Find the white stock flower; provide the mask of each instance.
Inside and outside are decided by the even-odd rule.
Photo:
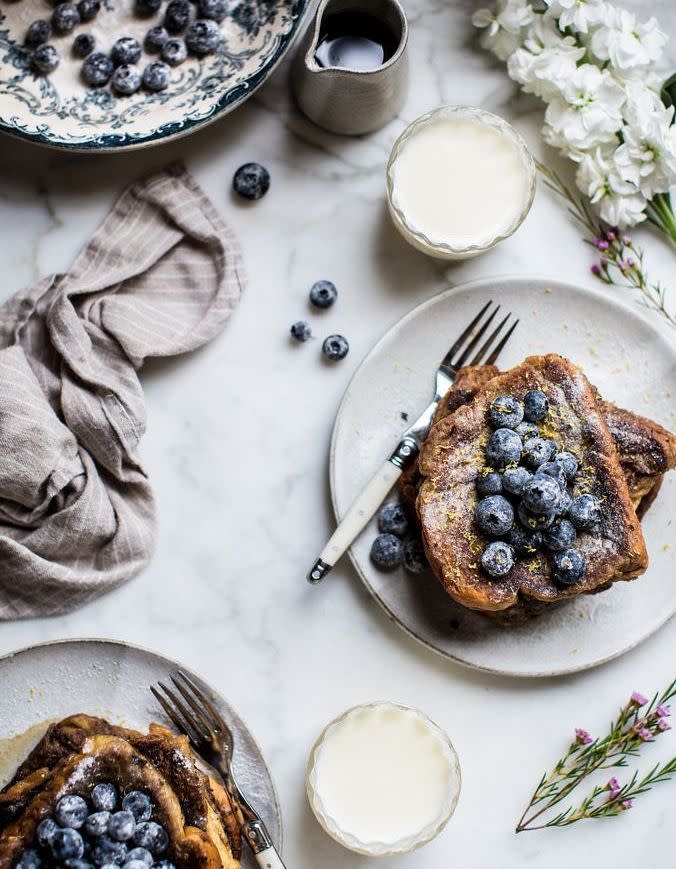
[[[645,22],[638,22],[634,14],[626,10],[609,6],[605,22],[592,32],[590,43],[591,50],[596,57],[603,61],[609,60],[618,74],[637,74],[641,67],[646,67],[660,58],[668,37],[660,29],[657,21],[654,17]]]
[[[585,151],[599,144],[612,141],[622,124],[621,108],[625,99],[624,91],[607,71],[590,64],[582,64],[562,84],[561,95],[553,98],[546,109],[545,120],[556,137],[566,144],[561,146],[568,151]]]
[[[564,83],[575,71],[578,62],[584,55],[586,49],[578,46],[572,36],[562,37],[554,21],[539,15],[529,31],[524,42],[524,47],[516,50],[507,61],[508,73],[512,79],[522,84],[524,91],[535,94],[546,101],[560,93]]]
[[[477,27],[485,30],[480,39],[480,44],[485,48],[492,51],[499,59],[504,61],[521,45],[524,29],[533,21],[535,14],[527,0],[499,0],[494,11],[487,9],[479,9],[472,15],[472,23]]]
[[[613,149],[596,148],[593,152],[588,152],[581,156],[579,167],[576,174],[576,182],[579,189],[588,197],[603,220],[612,226],[626,227],[635,225],[645,219],[646,200],[634,185],[621,177],[613,159]]]
[[[560,30],[571,28],[581,33],[586,34],[591,26],[601,23],[607,14],[607,7],[604,0],[545,0],[548,6],[547,14],[557,19]]]

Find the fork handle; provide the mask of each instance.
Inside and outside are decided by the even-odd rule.
[[[265,825],[261,819],[257,817],[243,823],[242,832],[253,853],[257,863],[263,869],[286,869],[281,857],[275,848]]]
[[[285,869],[285,865],[275,848],[272,845],[270,848],[258,853],[254,855],[257,863],[263,869]]]
[[[418,453],[419,449],[417,442],[413,437],[405,436],[390,457],[382,465],[353,503],[319,556],[307,578],[310,583],[315,584],[319,582],[326,576],[371,519],[401,475],[404,469]]]

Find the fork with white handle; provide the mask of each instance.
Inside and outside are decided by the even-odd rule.
[[[450,389],[459,369],[465,365],[494,364],[520,320],[515,320],[501,338],[502,332],[511,314],[507,314],[492,331],[468,363],[470,356],[488,329],[499,310],[499,305],[490,310],[493,302],[489,300],[452,345],[441,362],[436,373],[434,398],[419,417],[404,433],[397,447],[358,496],[315,562],[307,578],[311,584],[319,583],[330,571],[375,514],[407,466],[417,457],[440,402]]]

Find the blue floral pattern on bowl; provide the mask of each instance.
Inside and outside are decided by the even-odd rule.
[[[173,70],[168,90],[155,94],[142,91],[130,97],[117,97],[109,88],[90,90],[79,79],[81,61],[71,56],[70,49],[75,34],[88,31],[96,37],[97,50],[107,51],[120,34],[142,38],[148,27],[161,21],[136,18],[133,14],[133,0],[107,0],[95,21],[80,25],[74,33],[49,40],[60,50],[61,64],[51,76],[36,76],[31,68],[30,55],[21,45],[30,21],[49,16],[51,8],[45,0],[0,1],[0,130],[45,145],[76,150],[111,150],[145,146],[188,133],[236,107],[262,84],[289,48],[309,7],[310,0],[233,0],[221,26],[222,40],[216,53],[200,60],[193,58]],[[141,64],[157,59],[145,53]]]

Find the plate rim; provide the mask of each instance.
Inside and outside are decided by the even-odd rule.
[[[43,641],[31,644],[0,655],[0,665],[4,662],[15,657],[32,651],[39,648],[88,644],[101,646],[110,645],[125,648],[161,659],[182,670],[190,677],[196,677],[198,681],[205,685],[229,708],[246,730],[250,739],[259,753],[262,765],[270,783],[274,804],[273,808],[277,817],[279,832],[277,847],[281,854],[283,853],[284,835],[284,824],[278,792],[264,753],[256,737],[234,706],[209,682],[192,669],[173,658],[149,648],[123,640],[95,637],[75,637]]]
[[[543,290],[554,285],[566,291],[573,290],[620,309],[625,315],[636,319],[651,330],[672,356],[676,359],[676,346],[671,346],[662,327],[653,323],[641,309],[639,303],[632,304],[628,301],[607,297],[599,290],[569,281],[546,277],[540,274],[528,275],[503,274],[490,277],[483,277],[461,282],[438,292],[418,304],[389,326],[365,354],[350,378],[341,399],[333,424],[329,455],[329,485],[332,508],[336,522],[341,521],[336,496],[336,460],[338,429],[345,411],[348,398],[357,377],[365,366],[380,350],[391,333],[425,309],[456,293],[485,289],[498,297],[501,291],[500,285],[528,282],[541,283]],[[390,620],[414,640],[439,656],[469,669],[495,675],[526,679],[541,679],[580,673],[603,665],[633,650],[667,624],[676,614],[676,607],[648,631],[621,649],[606,655],[594,661],[563,668],[525,672],[508,668],[492,667],[478,664],[438,648],[401,621],[379,595],[369,581],[350,545],[348,554],[355,571],[371,597],[381,608]]]
[[[0,114],[0,132],[17,140],[30,143],[39,147],[64,152],[86,154],[112,154],[144,149],[178,140],[210,125],[229,114],[245,102],[264,84],[294,47],[310,13],[314,0],[295,0],[297,8],[292,25],[285,40],[279,45],[275,54],[269,63],[240,85],[232,97],[227,93],[219,101],[215,110],[208,117],[189,120],[168,122],[163,128],[151,132],[131,141],[127,141],[118,134],[105,134],[104,140],[115,140],[112,144],[98,144],[94,138],[83,142],[71,143],[51,140],[42,133],[28,133],[12,126]],[[176,128],[168,133],[161,132],[166,128]]]

